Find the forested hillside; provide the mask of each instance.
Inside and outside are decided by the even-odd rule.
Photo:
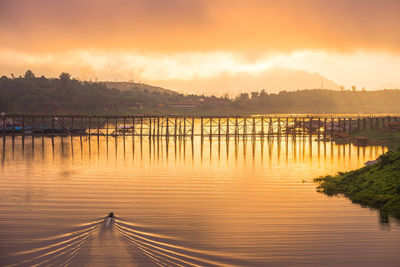
[[[145,87],[136,90],[132,89],[122,90],[111,88],[111,84],[97,83],[72,79],[68,73],[63,73],[57,78],[36,77],[31,71],[27,71],[23,77],[11,77],[1,76],[0,81],[0,112],[15,113],[58,114],[183,114],[232,114],[291,113],[400,113],[400,90],[358,91],[314,90],[285,91],[275,94],[270,94],[264,91],[255,90],[252,94],[243,93],[234,98],[197,95],[184,95],[160,88],[156,90],[149,90]]]

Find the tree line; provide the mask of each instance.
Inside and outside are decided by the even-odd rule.
[[[1,76],[0,81],[0,112],[15,113],[58,114],[175,114],[179,113],[192,114],[222,114],[277,113],[400,113],[400,90],[356,91],[341,91],[321,89],[290,91],[282,91],[278,93],[269,93],[264,90],[247,93],[242,93],[233,98],[198,95],[186,95],[165,90],[154,91],[144,90],[120,90],[113,88],[109,88],[103,83],[99,82],[81,81],[74,79],[67,73],[61,73],[58,78],[36,77],[32,71],[28,70],[23,76],[17,77]],[[189,104],[191,108],[179,108],[179,104]]]

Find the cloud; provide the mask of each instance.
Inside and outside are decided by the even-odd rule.
[[[271,90],[277,90],[321,87],[321,79],[308,79],[316,81],[308,84],[298,79],[292,79],[293,75],[283,76],[278,72],[268,72],[272,69],[304,70],[310,73],[318,73],[327,78],[347,87],[354,85],[371,89],[378,88],[387,82],[400,83],[398,72],[400,63],[400,54],[362,51],[355,53],[337,53],[311,50],[297,51],[290,53],[272,53],[260,54],[255,58],[249,58],[244,54],[237,52],[191,52],[160,54],[145,54],[133,52],[121,52],[105,50],[81,50],[53,53],[43,53],[39,54],[7,50],[0,50],[0,75],[22,75],[27,69],[31,69],[37,76],[44,75],[51,77],[56,77],[62,72],[69,72],[74,78],[108,80],[146,82],[152,84],[156,84],[188,92],[203,92],[210,91],[226,93],[228,88],[234,92],[247,89],[260,88]],[[265,82],[266,73],[275,74],[274,82]],[[329,88],[328,83],[324,82],[324,87]]]
[[[5,49],[39,53],[85,49],[130,50],[146,53],[163,53],[195,51],[239,51],[251,54],[269,51],[281,51],[285,52],[308,49],[331,50],[348,52],[360,49],[399,52],[400,40],[400,0],[338,0],[334,1],[318,0],[254,0],[250,1],[228,0],[80,0],[0,0],[0,44]]]

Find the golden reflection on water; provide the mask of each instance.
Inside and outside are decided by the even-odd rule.
[[[170,251],[190,262],[194,259],[198,264],[237,265],[263,265],[267,262],[284,265],[295,264],[323,263],[329,260],[337,264],[352,262],[370,264],[380,262],[392,264],[398,260],[398,242],[400,235],[398,225],[380,225],[376,211],[355,205],[345,198],[329,197],[316,192],[313,177],[359,168],[365,162],[376,158],[388,149],[380,146],[358,147],[348,144],[338,144],[314,141],[312,137],[263,139],[250,137],[237,139],[199,138],[167,138],[98,137],[88,137],[24,138],[3,138],[0,165],[1,180],[0,185],[1,204],[0,211],[0,251],[13,251],[26,242],[53,235],[76,224],[93,221],[113,210],[124,221],[143,228],[150,236],[164,235],[169,237],[158,241]],[[154,244],[148,250],[159,249]]]

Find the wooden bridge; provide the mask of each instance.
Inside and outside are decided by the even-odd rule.
[[[378,129],[387,127],[394,122],[400,122],[400,117],[394,116],[352,116],[310,115],[297,116],[281,115],[249,116],[122,116],[80,115],[16,115],[3,115],[0,119],[0,135],[8,136],[27,135],[47,135],[51,136],[60,135],[134,136],[145,137],[190,137],[199,136],[203,137],[258,136],[307,135],[332,136],[339,133],[346,133],[350,134],[355,130]]]

